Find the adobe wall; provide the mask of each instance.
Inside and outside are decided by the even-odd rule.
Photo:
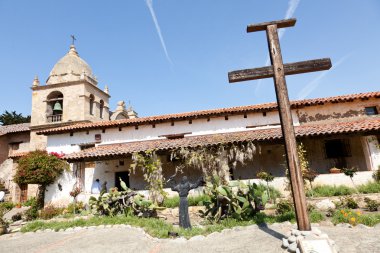
[[[376,107],[380,108],[380,99],[372,98],[367,100],[356,100],[353,102],[329,103],[324,104],[316,106],[304,107],[297,110],[299,120],[301,124],[329,120],[341,120],[345,118],[361,117],[366,116],[365,111],[365,107],[378,106]]]

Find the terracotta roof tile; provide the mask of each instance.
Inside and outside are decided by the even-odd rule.
[[[88,123],[83,123],[67,126],[49,129],[38,132],[38,134],[43,134],[47,135],[52,134],[76,131],[107,128],[114,127],[120,127],[139,124],[150,124],[159,122],[181,120],[197,118],[204,118],[221,115],[228,114],[250,112],[269,111],[277,109],[277,103],[265,103],[267,104],[252,105],[218,109],[197,111],[173,114],[162,115],[122,120],[108,121],[104,121]],[[367,93],[363,93],[346,95],[324,98],[309,99],[293,101],[291,102],[292,108],[297,108],[305,106],[311,106],[326,103],[336,103],[347,102],[359,99],[380,98],[380,92],[369,92]]]
[[[64,156],[64,159],[72,161],[79,160],[92,160],[104,158],[110,158],[153,149],[156,150],[168,150],[181,147],[189,147],[206,146],[224,143],[228,143],[250,141],[259,142],[277,140],[282,138],[281,128],[271,128],[269,129],[251,130],[247,131],[196,136],[191,136],[178,139],[166,139],[143,141],[99,146]],[[320,124],[306,125],[295,127],[296,135],[298,138],[305,137],[313,137],[334,134],[339,134],[360,133],[373,131],[380,132],[380,117],[346,122],[339,122],[332,124]]]
[[[16,124],[3,126],[0,126],[0,136],[5,135],[10,133],[25,132],[30,131],[30,128],[29,130],[30,123],[24,123],[20,124]]]

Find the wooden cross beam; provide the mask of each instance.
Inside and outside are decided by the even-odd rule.
[[[283,136],[285,141],[285,146],[287,163],[291,180],[291,185],[296,214],[298,229],[306,231],[311,229],[309,218],[307,212],[307,207],[301,168],[297,151],[297,147],[294,130],[289,98],[286,84],[285,75],[289,75],[331,69],[331,59],[323,59],[285,64],[283,63],[277,29],[294,26],[297,19],[288,19],[286,20],[275,21],[249,25],[247,27],[247,32],[266,31],[268,43],[268,47],[270,52],[271,66],[253,69],[249,69],[231,72],[228,74],[230,83],[235,82],[260,79],[271,77],[274,79],[277,100]]]
[[[293,63],[284,64],[284,75],[291,75],[317,71],[326,70],[330,69],[332,65],[330,58],[324,58],[322,59],[312,60]],[[228,73],[229,81],[231,83],[252,80],[262,79],[267,78],[274,77],[273,65],[265,67],[249,69],[234,71]]]

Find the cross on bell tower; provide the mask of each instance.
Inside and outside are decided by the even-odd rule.
[[[331,60],[328,58],[299,62],[286,64],[283,63],[279,39],[277,31],[280,28],[291,27],[295,25],[297,19],[288,19],[277,21],[267,22],[249,25],[247,27],[247,32],[266,31],[271,62],[271,66],[258,68],[233,71],[228,74],[230,83],[251,80],[273,77],[274,81],[283,137],[284,137],[287,163],[291,180],[291,186],[295,208],[298,227],[299,230],[307,231],[311,229],[309,218],[307,212],[307,206],[301,169],[297,151],[297,147],[290,105],[285,77],[287,75],[297,74],[331,69]]]

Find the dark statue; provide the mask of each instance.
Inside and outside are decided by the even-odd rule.
[[[171,190],[174,191],[178,192],[180,197],[179,212],[179,226],[186,229],[187,228],[191,228],[191,226],[188,209],[188,200],[187,198],[190,190],[194,189],[204,184],[203,178],[201,177],[197,182],[193,184],[189,182],[186,176],[183,176],[181,182],[175,186],[171,187]]]

